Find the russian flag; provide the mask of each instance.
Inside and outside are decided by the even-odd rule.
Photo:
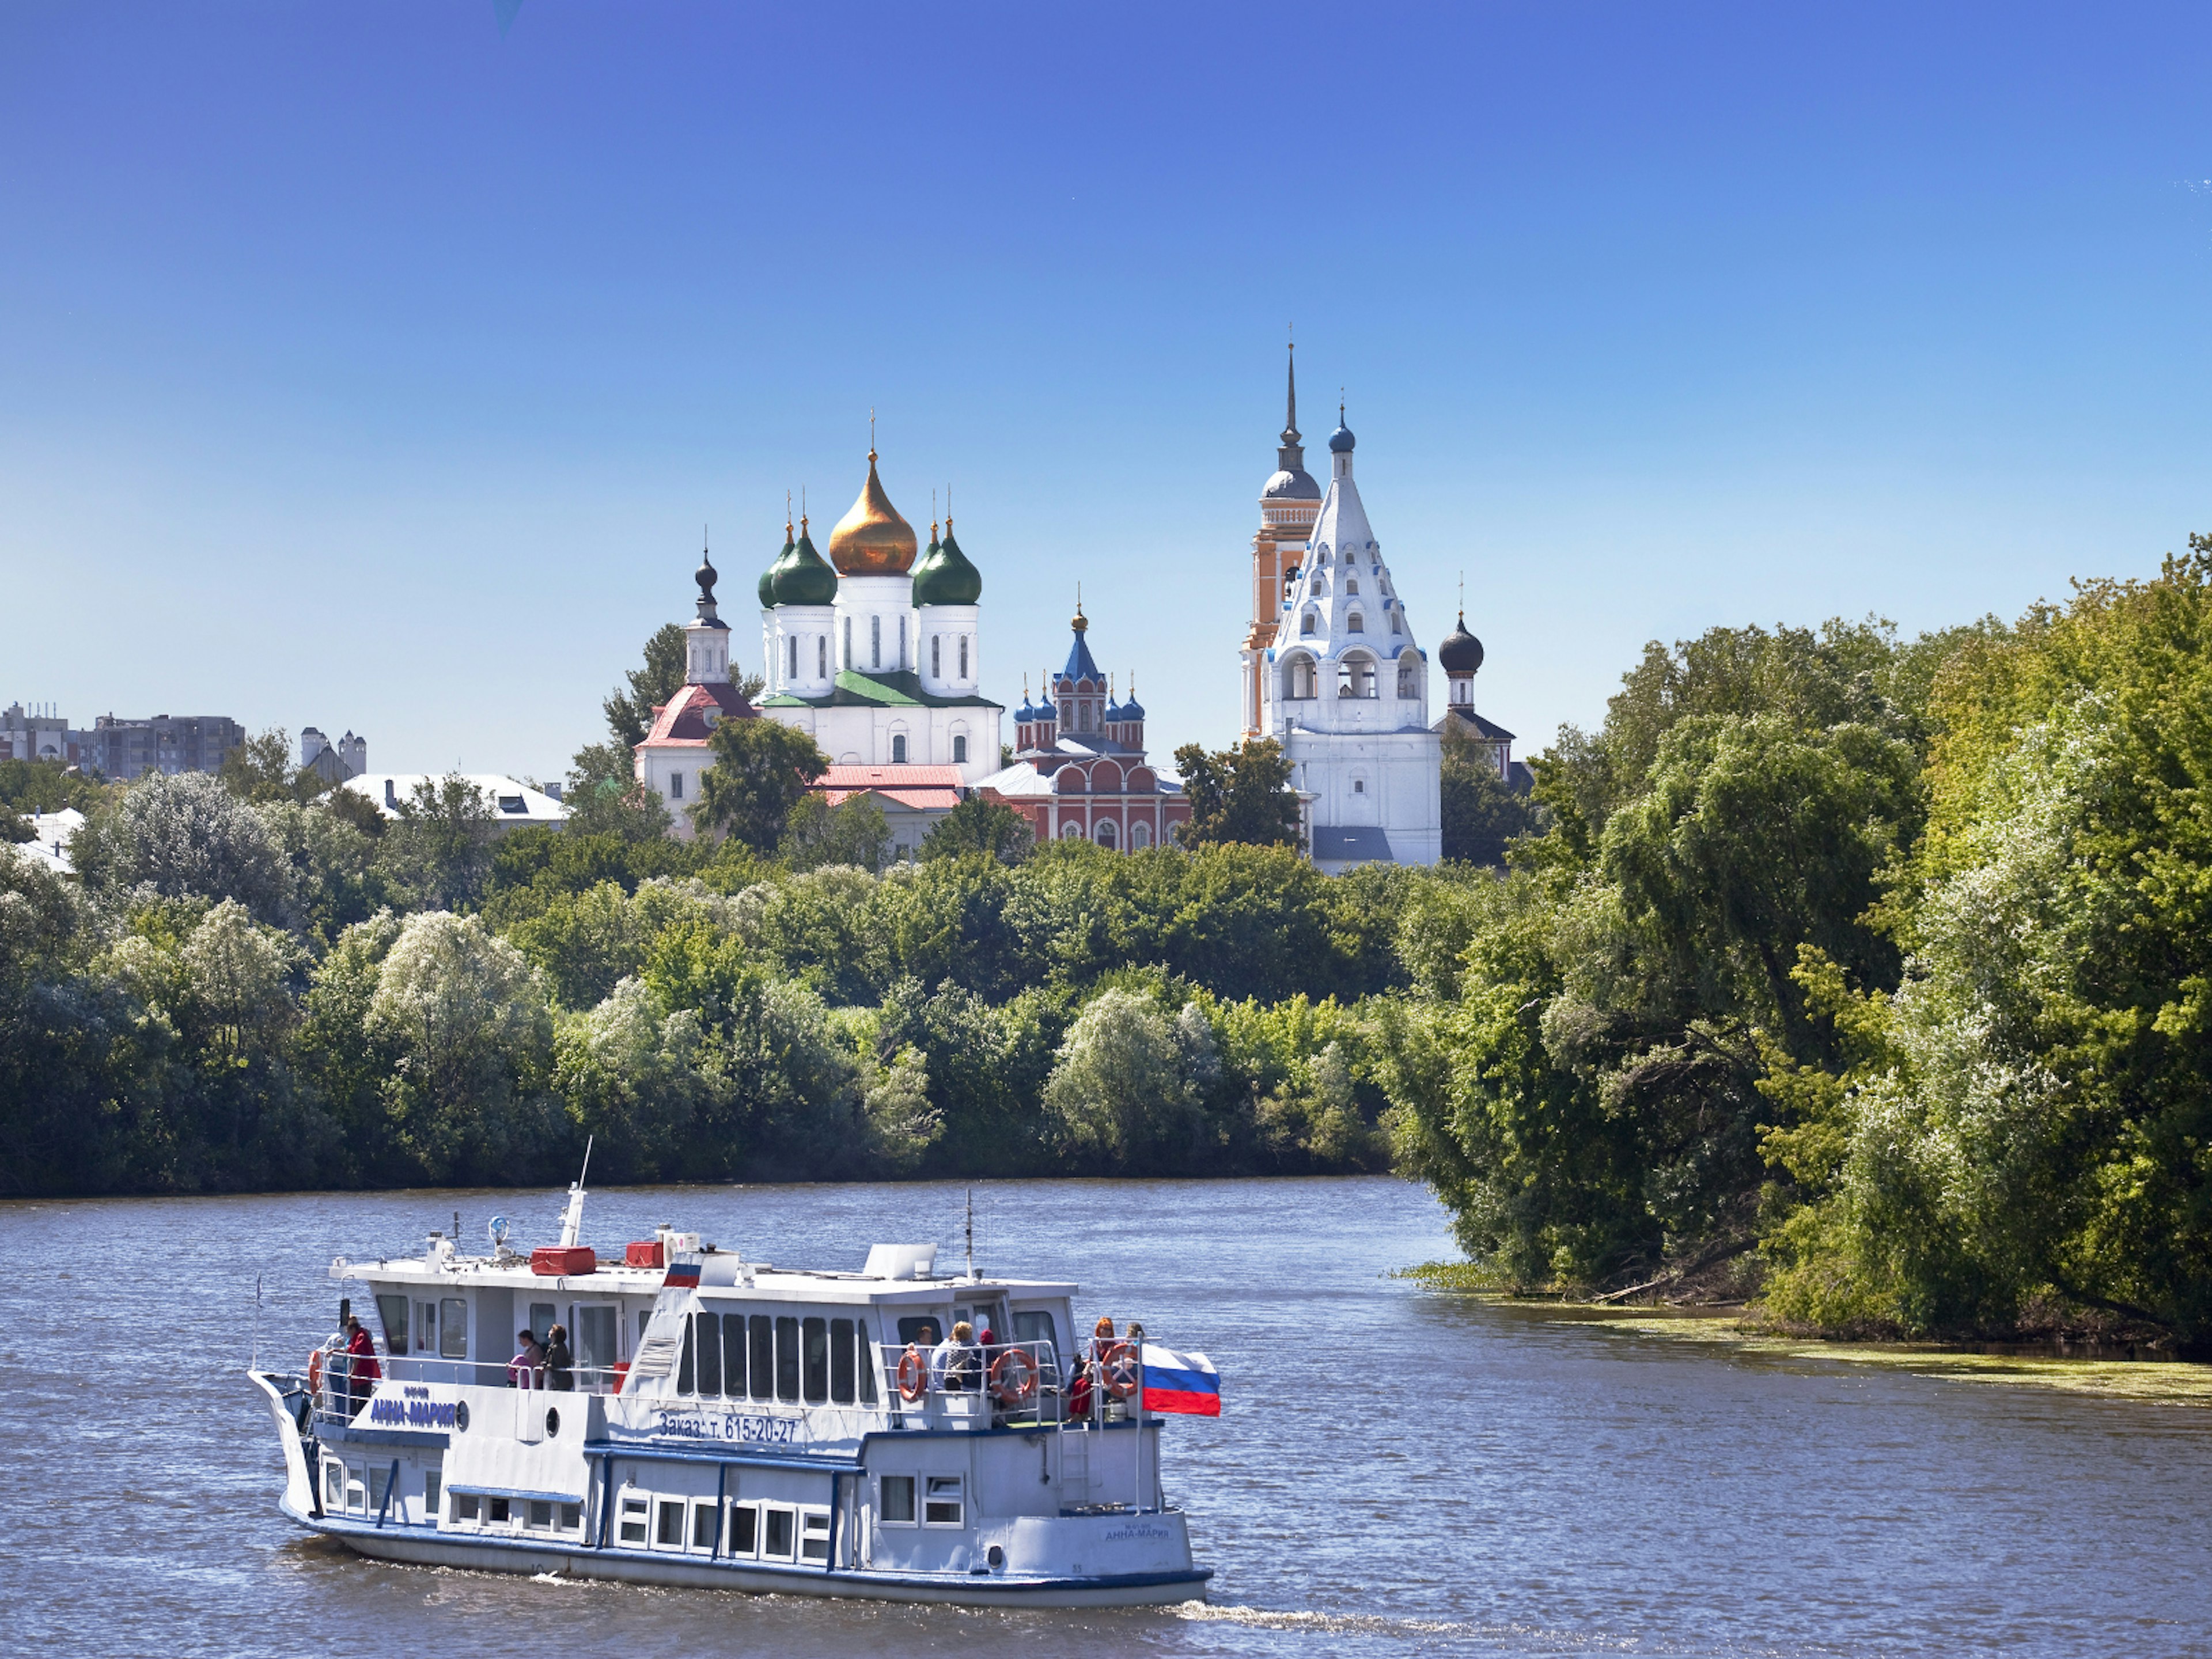
[[[1183,1354],[1148,1342],[1142,1345],[1143,1405],[1146,1409],[1159,1413],[1219,1416],[1220,1411],[1218,1374],[1203,1353]]]
[[[699,1285],[701,1275],[701,1265],[696,1259],[687,1261],[672,1259],[665,1276],[663,1288],[695,1288]]]

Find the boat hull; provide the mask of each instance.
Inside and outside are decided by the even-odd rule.
[[[786,1569],[749,1562],[714,1562],[632,1549],[592,1549],[518,1540],[475,1538],[303,1513],[288,1501],[279,1505],[289,1518],[372,1559],[532,1576],[554,1573],[568,1577],[756,1593],[988,1607],[1100,1607],[1172,1605],[1203,1598],[1211,1568],[1161,1574],[1047,1577],[1005,1574],[933,1574],[816,1568]]]

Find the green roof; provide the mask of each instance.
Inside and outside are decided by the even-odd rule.
[[[970,707],[998,708],[1004,707],[980,696],[940,696],[924,691],[918,674],[909,672],[891,672],[868,675],[848,670],[836,675],[833,692],[823,697],[802,697],[784,692],[760,699],[757,707]]]

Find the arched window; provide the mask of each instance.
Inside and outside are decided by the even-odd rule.
[[[1419,661],[1417,656],[1408,653],[1401,658],[1399,664],[1397,696],[1401,700],[1414,700],[1419,696]]]
[[[908,740],[904,733],[893,735],[891,741],[891,760],[893,764],[904,764],[908,757]]]
[[[1363,654],[1353,654],[1341,660],[1339,671],[1339,696],[1345,698],[1372,698],[1377,696],[1373,660]]]
[[[958,659],[960,679],[964,682],[969,677],[969,637],[962,635],[959,638]]]
[[[952,738],[952,758],[955,764],[966,763],[968,757],[968,738],[963,734],[955,734]]]
[[[1354,611],[1350,613],[1347,624],[1347,631],[1353,633],[1364,633],[1364,618],[1361,612]]]
[[[1310,611],[1303,616],[1300,630],[1301,636],[1313,636],[1316,630],[1316,617],[1315,613]]]
[[[788,637],[788,678],[794,680],[797,677],[799,672],[798,657],[799,645],[798,638],[795,635]]]
[[[850,671],[854,665],[853,629],[853,619],[848,616],[844,618],[843,641],[843,667]]]
[[[1072,821],[1063,823],[1060,830],[1060,838],[1072,840],[1083,838],[1083,829],[1079,823]]]
[[[1356,579],[1348,579],[1345,587],[1347,597],[1357,596],[1359,592],[1358,583]]]
[[[1130,848],[1132,851],[1145,850],[1151,845],[1151,833],[1149,825],[1141,822],[1133,824],[1130,833]]]
[[[1107,850],[1115,850],[1117,844],[1116,825],[1110,820],[1103,820],[1097,825],[1094,838],[1099,846]]]
[[[817,636],[817,677],[822,678],[827,678],[826,655],[827,636]]]
[[[880,616],[871,616],[871,669],[879,669],[882,665],[882,633]]]
[[[933,678],[941,678],[941,635],[933,635],[931,644],[931,673]]]
[[[1355,778],[1353,781],[1353,793],[1364,794],[1365,791],[1364,778]]]
[[[1316,672],[1314,659],[1303,652],[1298,652],[1289,657],[1282,667],[1282,696],[1285,700],[1310,700],[1316,696]]]

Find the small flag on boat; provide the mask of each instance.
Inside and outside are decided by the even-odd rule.
[[[665,1273],[663,1288],[695,1288],[699,1285],[701,1276],[701,1267],[697,1259],[689,1261],[672,1260]]]
[[[1218,1376],[1207,1357],[1201,1353],[1183,1354],[1149,1342],[1142,1344],[1143,1404],[1147,1410],[1161,1413],[1218,1416],[1220,1413]]]

